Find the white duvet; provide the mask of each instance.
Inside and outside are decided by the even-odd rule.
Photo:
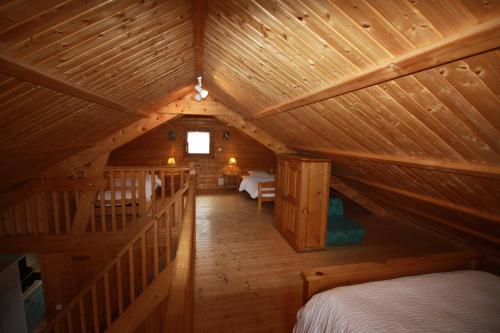
[[[125,196],[123,197],[127,200],[132,200],[132,192],[130,189],[132,185],[132,178],[125,178],[125,187],[128,189],[122,192],[120,189],[121,185],[121,178],[115,178],[115,198],[116,204],[121,204],[122,194],[124,192]],[[145,177],[145,185],[144,189],[145,193],[145,199],[148,203],[151,200],[153,189],[151,181],[151,175],[147,174]],[[135,177],[135,187],[136,189],[135,198],[139,200],[139,179]],[[104,192],[104,200],[111,201],[112,197],[110,189]],[[161,181],[155,174],[155,189],[161,186]],[[100,193],[97,198],[97,204],[99,203],[100,197]]]
[[[376,332],[451,332],[500,332],[500,277],[480,271],[457,271],[453,272],[421,275],[336,288],[315,295],[298,313],[294,333],[357,332],[361,333]]]
[[[258,183],[265,182],[274,181],[275,179],[274,175],[261,173],[261,174],[245,176],[242,180],[240,184],[239,190],[240,192],[244,191],[248,192],[252,199],[258,198]],[[263,197],[275,197],[274,193],[269,193],[267,194],[263,194]]]

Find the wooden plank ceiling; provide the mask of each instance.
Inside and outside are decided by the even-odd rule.
[[[14,59],[22,65],[33,67],[45,74],[62,79],[78,87],[89,90],[134,110],[150,113],[165,95],[194,81],[193,26],[190,1],[43,1],[17,0],[0,3],[0,55]],[[0,75],[0,191],[5,190],[21,180],[73,154],[78,150],[90,147],[109,135],[139,119],[133,115],[122,112],[5,75]]]
[[[202,73],[211,94],[256,126],[295,150],[335,156],[333,172],[347,184],[379,204],[414,220],[468,237],[469,241],[493,248],[500,244],[500,80],[500,28],[500,0],[407,1],[397,0],[279,0],[141,1],[42,1],[17,0],[0,2],[0,55],[18,61],[17,65],[35,67],[43,77],[55,76],[65,80],[67,93],[76,85],[97,94],[88,98],[69,95],[6,75],[0,76],[0,191],[81,149],[88,148],[115,131],[154,111],[169,93],[192,83],[196,74]],[[399,75],[397,63],[391,69],[396,75],[373,84],[364,84],[334,97],[317,99],[318,93],[374,69],[448,40],[457,41],[477,30],[488,32],[483,44],[467,45],[468,56],[442,57],[441,62],[422,57],[427,63],[439,65]],[[301,98],[298,108],[283,107]],[[113,103],[97,104],[102,95]],[[120,112],[121,106],[133,113]]]
[[[237,111],[242,112],[258,126],[296,150],[328,154],[332,152],[344,154],[344,158],[334,158],[333,172],[356,190],[385,207],[425,224],[438,227],[491,249],[500,246],[500,82],[500,52],[496,49],[321,101],[262,118],[255,116],[273,107],[328,87],[406,54],[500,18],[500,1],[402,1],[372,0],[368,1],[260,0],[232,2],[231,7],[223,0],[210,1],[205,32],[205,72],[213,92]],[[450,164],[476,169],[487,166],[496,173],[496,180],[440,169],[425,169],[391,162],[400,159],[417,162],[424,160],[436,165]],[[361,155],[386,157],[385,163],[347,157]],[[500,46],[497,36],[495,44]]]

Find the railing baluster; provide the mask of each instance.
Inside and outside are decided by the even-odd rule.
[[[158,220],[155,220],[153,224],[153,234],[154,232],[153,239],[153,253],[154,259],[153,257],[154,274],[155,279],[159,274],[159,233]]]
[[[106,322],[107,326],[105,327],[109,327],[111,324],[112,319],[111,316],[111,302],[110,297],[109,276],[109,272],[105,272],[104,277],[104,294],[105,306]]]
[[[72,312],[70,309],[67,313],[67,324],[68,330],[66,330],[70,333],[73,333],[73,327]]]
[[[122,229],[123,231],[126,227],[126,222],[127,224],[126,217],[127,217],[126,212],[126,202],[127,184],[124,172],[124,170],[121,170],[120,173],[121,193],[121,209],[122,219],[121,217],[122,225]]]
[[[69,196],[67,191],[64,191],[63,194],[64,213],[65,223],[66,233],[69,233],[71,229],[70,211],[69,200]]]
[[[59,207],[57,193],[56,191],[52,192],[52,203],[53,209],[54,223],[56,235],[60,233],[60,226]]]
[[[156,190],[155,171],[153,170],[151,170],[150,180],[151,192],[151,202],[150,200],[151,207],[151,211],[154,213],[156,210]]]
[[[93,321],[94,331],[95,333],[99,333],[100,332],[99,321],[98,306],[96,285],[94,284],[91,289],[92,305]]]
[[[135,298],[135,283],[134,254],[134,244],[132,244],[128,251],[129,261],[129,273],[130,293],[130,302],[133,302]]]
[[[172,171],[169,176],[170,176],[170,196],[173,196],[175,193],[175,181],[174,172]]]
[[[106,222],[107,224],[106,217],[105,197],[106,190],[101,190],[100,193],[100,215],[102,232],[105,232],[107,229]]]
[[[142,290],[143,292],[146,288],[148,283],[147,282],[147,266],[146,259],[147,261],[146,246],[146,238],[144,233],[141,238],[141,260]]]
[[[141,215],[141,219],[145,219],[146,215],[146,211],[145,192],[145,172],[146,171],[142,170],[140,172],[140,177],[139,192]]]
[[[110,176],[111,196],[111,212],[112,230],[116,232],[116,200],[115,195],[116,197],[116,191],[114,171],[110,171]]]
[[[137,220],[136,221],[137,216],[137,212],[136,208],[137,202],[137,195],[136,184],[137,180],[135,171],[131,170],[132,175],[131,184],[132,204],[132,221],[134,225],[136,224]]]
[[[161,170],[161,194],[162,200],[165,200],[166,196],[166,186],[165,171],[163,170]]]
[[[116,265],[117,279],[117,286],[118,306],[118,312],[120,315],[123,311],[123,292],[122,271],[122,262],[121,264],[122,259],[120,255],[117,261]]]
[[[167,210],[166,214],[164,216],[165,222],[165,226],[166,232],[165,230],[166,238],[166,265],[167,265],[171,262],[172,256],[172,252],[171,229],[171,218],[169,213],[170,207]]]
[[[83,333],[87,332],[86,325],[86,318],[85,313],[86,315],[84,303],[84,299],[82,296],[79,301],[79,308],[80,324],[81,332]]]

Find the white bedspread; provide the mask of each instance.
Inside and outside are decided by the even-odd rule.
[[[336,288],[315,295],[298,313],[298,320],[293,333],[357,332],[361,333],[376,332],[475,332],[500,332],[500,277],[480,271],[457,271],[453,272],[421,275]]]
[[[145,198],[146,202],[150,201],[152,196],[152,192],[151,175],[147,174],[145,177]],[[121,204],[122,195],[121,186],[121,178],[115,178],[115,200],[117,205]],[[125,193],[125,200],[132,200],[132,192],[130,189],[132,185],[132,178],[125,178],[125,187],[128,188],[124,191]],[[135,177],[135,186],[136,190],[135,197],[139,201],[139,179]],[[104,192],[104,200],[111,201],[112,198],[110,189]],[[155,174],[155,189],[161,186],[161,181]],[[99,204],[100,196],[98,194],[97,200],[97,204]]]
[[[248,192],[252,199],[258,198],[258,183],[263,182],[275,181],[275,176],[270,174],[260,174],[256,175],[248,176],[244,177],[240,184],[239,190],[240,192],[244,191]],[[267,194],[263,194],[263,197],[274,197],[274,193],[269,193]]]

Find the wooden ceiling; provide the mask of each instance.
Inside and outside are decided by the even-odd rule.
[[[1,56],[13,59],[19,64],[37,69],[29,79],[38,74],[63,79],[78,88],[83,88],[120,103],[131,109],[150,113],[165,95],[192,82],[194,77],[193,26],[190,1],[40,1],[21,0],[17,1],[4,1],[0,5],[0,36]],[[4,190],[51,164],[74,154],[76,150],[91,147],[111,133],[136,121],[138,116],[71,96],[5,75],[0,75],[0,154],[2,158],[0,169],[0,190]]]
[[[499,246],[500,174],[500,0],[369,0],[278,0],[112,1],[43,1],[16,0],[0,2],[0,82],[0,192],[49,166],[95,144],[167,103],[170,97],[188,93],[197,73],[202,73],[210,94],[247,119],[247,123],[266,132],[292,149],[335,157],[333,173],[359,192],[381,205],[422,223],[470,236],[469,240],[493,248]]]

